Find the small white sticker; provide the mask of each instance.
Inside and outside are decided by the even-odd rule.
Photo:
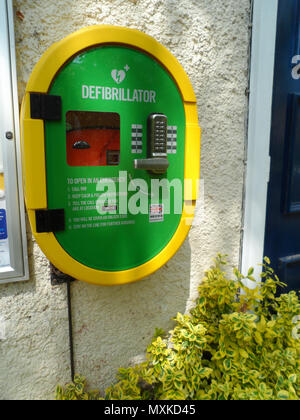
[[[164,213],[163,204],[152,204],[150,205],[149,214],[149,221],[150,223],[157,222],[163,222],[164,220]]]

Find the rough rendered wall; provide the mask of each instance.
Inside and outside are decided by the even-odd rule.
[[[33,67],[49,46],[77,29],[94,24],[112,24],[139,29],[154,37],[163,44],[179,59],[189,76],[196,92],[202,136],[201,177],[205,182],[205,215],[200,225],[194,227],[182,248],[168,264],[149,278],[135,284],[113,288],[97,287],[78,282],[72,285],[72,301],[74,317],[76,371],[88,377],[91,386],[105,389],[112,381],[118,367],[129,363],[135,356],[144,353],[155,327],[171,328],[170,318],[178,311],[185,311],[192,302],[197,285],[218,251],[229,254],[233,265],[239,261],[245,131],[244,125],[247,108],[245,93],[247,85],[248,60],[249,0],[29,0],[14,0],[15,9],[23,14],[15,18],[19,93],[21,98]],[[69,380],[68,327],[66,297],[66,285],[51,288],[47,261],[28,232],[31,278],[27,283],[0,286],[0,313],[5,329],[0,346],[0,399],[33,399],[52,398],[55,385]]]

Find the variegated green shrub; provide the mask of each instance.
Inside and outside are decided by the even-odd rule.
[[[284,286],[269,266],[269,259],[265,259],[264,271],[261,276],[264,280],[261,285],[255,285],[251,289],[246,287],[243,282],[244,278],[238,270],[234,269],[234,279],[228,279],[222,268],[226,263],[225,257],[218,255],[214,265],[207,273],[199,289],[199,297],[194,308],[189,315],[177,314],[175,329],[168,335],[156,337],[147,349],[147,362],[131,368],[120,370],[118,383],[107,390],[106,399],[131,399],[238,400],[267,400],[285,399],[298,400],[300,396],[300,341],[293,337],[292,331],[295,327],[293,320],[300,312],[299,298],[294,291],[276,298],[277,289]],[[254,282],[253,269],[249,269],[247,278]]]
[[[295,328],[294,320],[300,313],[300,301],[295,291],[277,296],[277,289],[284,286],[269,266],[270,262],[266,257],[262,276],[263,282],[250,289],[242,283],[245,278],[238,270],[234,268],[234,279],[228,279],[223,268],[226,263],[225,257],[219,254],[214,265],[207,273],[199,288],[199,295],[194,308],[188,316],[178,313],[173,330],[167,335],[159,329],[147,350],[147,361],[136,366],[119,370],[118,382],[107,390],[105,399],[128,400],[154,399],[169,400],[300,400],[300,340],[293,332]],[[250,269],[246,278],[254,282],[253,269]]]

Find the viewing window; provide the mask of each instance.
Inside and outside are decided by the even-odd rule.
[[[67,150],[67,161],[68,165],[77,167],[82,166],[117,166],[120,162],[120,116],[116,113],[97,112],[75,111],[69,111],[66,115],[66,128]]]

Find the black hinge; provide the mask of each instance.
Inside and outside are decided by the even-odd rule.
[[[31,119],[40,119],[50,121],[60,121],[62,114],[62,100],[60,96],[49,95],[45,94],[37,93],[30,93],[30,99]]]
[[[36,232],[39,233],[65,231],[65,218],[64,209],[53,209],[49,210],[35,210],[36,218]]]

